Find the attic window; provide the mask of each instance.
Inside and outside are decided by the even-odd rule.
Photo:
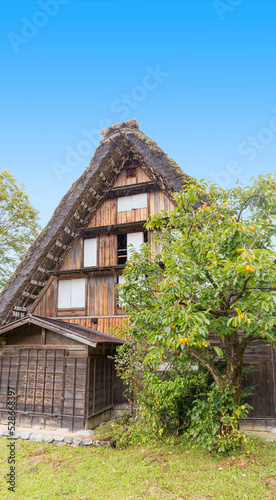
[[[131,167],[133,168],[128,168],[126,171],[127,180],[128,179],[132,178],[136,178],[136,176],[137,171],[136,167]]]
[[[82,279],[78,279],[60,280],[58,283],[58,308],[60,309],[81,308],[85,308],[85,279],[81,278]]]
[[[131,210],[138,209],[147,208],[147,193],[142,193],[140,194],[118,198],[118,212],[130,211]]]

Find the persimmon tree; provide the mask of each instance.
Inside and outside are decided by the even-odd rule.
[[[220,390],[227,385],[233,395],[236,406],[240,404],[241,382],[244,353],[249,343],[259,338],[269,342],[276,342],[276,259],[274,241],[276,225],[276,177],[272,175],[260,176],[248,187],[238,186],[225,191],[215,185],[201,181],[197,183],[192,180],[184,187],[184,191],[175,195],[175,210],[169,214],[165,212],[149,217],[145,227],[154,233],[155,243],[160,249],[158,255],[153,255],[152,249],[146,242],[139,253],[134,253],[124,272],[125,283],[119,286],[120,295],[130,319],[126,334],[133,339],[146,338],[150,347],[144,362],[156,365],[171,356],[181,356],[189,362],[193,360],[203,364],[208,369]],[[224,356],[226,363],[225,373],[218,370],[216,359]],[[217,337],[219,347],[210,343],[210,331]]]
[[[39,227],[38,222],[38,211],[33,208],[26,193],[23,185],[19,185],[14,177],[8,171],[4,170],[0,172],[0,288],[4,285],[7,280],[18,263],[24,256],[29,246],[37,236]]]

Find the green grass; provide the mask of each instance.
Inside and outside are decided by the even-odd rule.
[[[7,489],[6,476],[9,471],[7,461],[8,453],[7,448],[8,440],[0,438],[0,499],[33,500],[39,499],[106,500],[182,499],[205,498],[222,500],[265,499],[276,499],[276,443],[269,443],[256,439],[246,445],[246,449],[242,455],[228,458],[218,459],[213,457],[201,450],[191,450],[187,443],[177,444],[156,442],[120,449],[58,447],[19,440],[16,444],[16,467],[17,479],[16,494],[9,493]]]

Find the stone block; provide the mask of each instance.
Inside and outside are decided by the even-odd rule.
[[[54,440],[54,436],[50,434],[46,434],[44,435],[43,436],[43,441],[47,444],[49,444],[53,442]]]
[[[32,435],[31,433],[30,440],[35,442],[42,443],[43,441],[43,435],[38,433],[33,433]]]
[[[93,443],[94,442],[90,439],[84,439],[81,444],[83,445],[81,446],[91,446]]]
[[[61,435],[54,435],[54,439],[56,442],[60,442],[64,441],[65,436]]]
[[[76,432],[76,436],[85,437],[90,438],[88,437],[93,437],[95,434],[96,433],[92,430],[83,430]]]
[[[6,429],[3,429],[1,433],[1,436],[4,437],[9,437],[10,436],[10,432]]]
[[[82,439],[78,438],[74,438],[73,440],[73,444],[77,446],[78,446],[82,443]]]
[[[31,435],[31,432],[23,432],[21,433],[20,434],[20,439],[27,440],[29,440]]]
[[[64,440],[65,443],[68,444],[72,444],[73,440],[73,438],[71,437],[65,437]]]

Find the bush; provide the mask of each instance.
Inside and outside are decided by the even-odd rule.
[[[191,422],[190,428],[187,434],[191,437],[195,445],[201,445],[209,451],[221,453],[227,453],[239,449],[246,440],[245,435],[239,431],[239,421],[246,417],[251,408],[247,403],[237,407],[234,401],[235,388],[230,388],[226,384],[222,391],[216,384],[212,384],[212,390],[204,397],[195,401],[192,409],[188,411]]]
[[[190,419],[188,415],[188,410],[192,408],[193,402],[195,398],[199,397],[202,392],[208,390],[208,382],[209,376],[204,372],[191,371],[184,374],[179,374],[171,373],[164,378],[159,374],[155,372],[146,372],[143,378],[143,389],[137,396],[137,401],[141,406],[144,419],[152,430],[160,435],[173,433],[176,434],[184,432],[188,427],[190,423]]]
[[[190,418],[187,411],[192,408],[194,400],[203,397],[203,393],[207,393],[210,387],[211,379],[209,372],[203,367],[199,370],[194,370],[188,365],[182,365],[177,357],[172,357],[165,365],[164,371],[157,371],[152,365],[143,363],[148,351],[148,345],[143,339],[131,344],[126,344],[119,348],[115,357],[115,364],[118,374],[123,380],[127,386],[126,396],[140,406],[144,424],[153,434],[161,436],[171,434],[177,435],[186,431],[190,424]]]

